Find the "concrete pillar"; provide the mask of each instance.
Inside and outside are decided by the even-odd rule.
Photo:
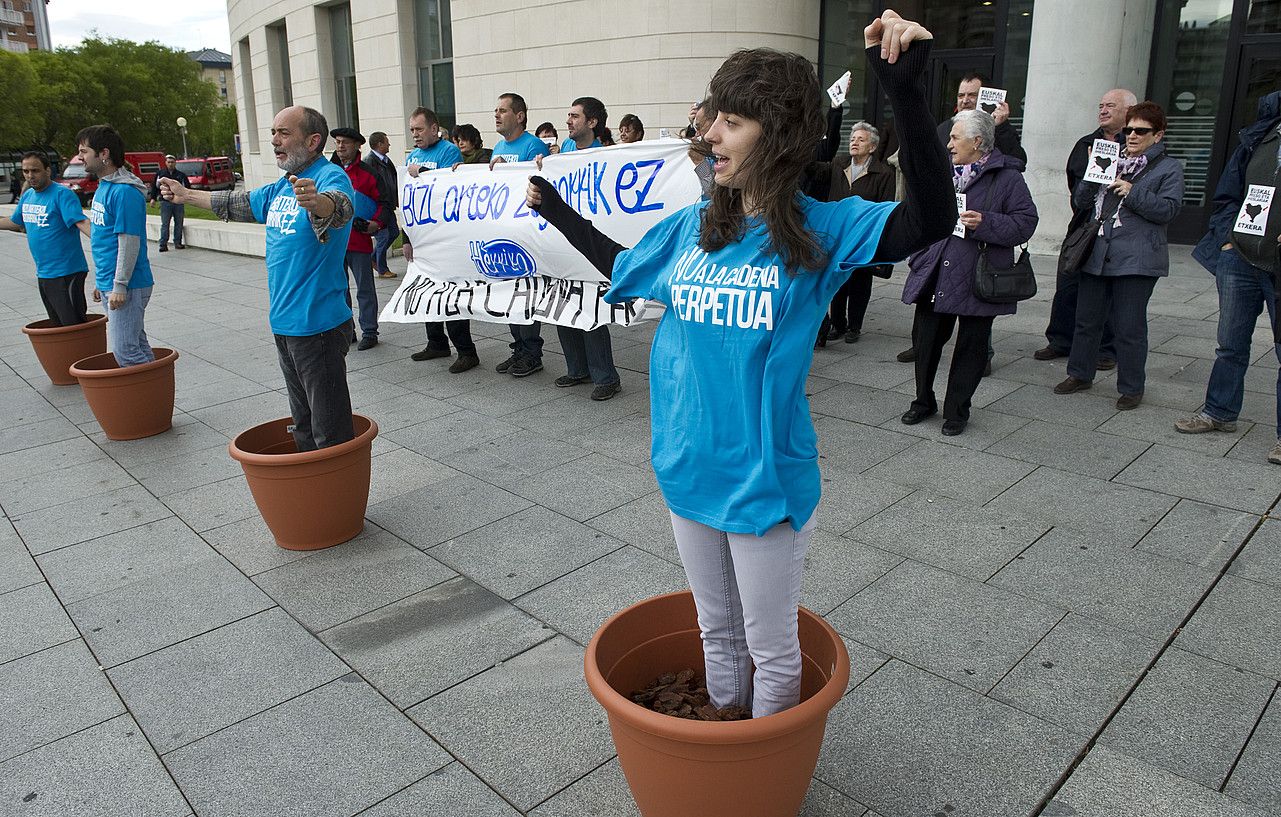
[[[1071,215],[1065,172],[1067,158],[1076,140],[1097,127],[1097,105],[1102,94],[1115,87],[1127,87],[1143,100],[1146,88],[1155,0],[1126,0],[1122,3],[1092,4],[1086,14],[1079,5],[1064,2],[1038,3],[1033,13],[1022,142],[1030,160],[1025,177],[1040,213],[1040,225],[1031,245],[1034,252],[1057,254]]]

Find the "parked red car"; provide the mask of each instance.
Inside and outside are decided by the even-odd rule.
[[[187,175],[192,189],[211,191],[233,189],[236,181],[232,168],[231,161],[227,156],[196,158],[188,157],[177,161],[177,169]]]
[[[98,186],[98,177],[86,172],[83,161],[77,156],[70,160],[58,181],[76,193],[83,207],[89,207]],[[125,159],[129,169],[147,185],[152,184],[160,168],[164,166],[164,152],[126,152]]]

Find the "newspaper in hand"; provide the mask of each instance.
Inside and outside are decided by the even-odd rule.
[[[851,79],[851,71],[846,71],[827,91],[833,107],[838,107],[842,105],[846,98],[847,90],[848,85]]]

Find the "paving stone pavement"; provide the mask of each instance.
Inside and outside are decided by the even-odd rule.
[[[0,815],[273,816],[636,817],[602,714],[580,677],[584,645],[607,615],[633,601],[685,584],[648,457],[648,351],[653,325],[613,332],[624,392],[605,404],[550,384],[566,368],[550,328],[545,371],[518,382],[491,369],[508,354],[506,326],[473,322],[483,366],[460,376],[407,357],[425,341],[418,325],[383,326],[380,346],[347,358],[355,407],[380,422],[366,531],[330,551],[303,554],[276,549],[225,446],[235,432],[288,411],[267,327],[263,261],[194,249],[153,256],[157,284],[146,322],[154,342],[180,349],[174,430],[137,442],[106,441],[76,386],[50,386],[18,327],[42,315],[23,238],[1,234],[0,368],[0,796]],[[1196,407],[1214,354],[1213,282],[1177,247],[1173,273],[1153,295],[1148,396],[1136,412],[1116,412],[1113,373],[1086,394],[1053,396],[1065,361],[1035,362],[1054,284],[994,326],[995,372],[979,389],[969,430],[943,439],[936,419],[908,429],[897,422],[912,393],[913,368],[895,361],[911,328],[896,282],[877,282],[861,342],[817,349],[808,387],[820,439],[824,489],[803,597],[841,632],[854,660],[850,689],[834,710],[803,817],[1149,817],[1260,817],[1281,814],[1281,522],[1270,517],[1281,492],[1281,470],[1264,460],[1274,441],[1276,363],[1262,322],[1256,334],[1242,420],[1236,433],[1184,437],[1170,423]]]

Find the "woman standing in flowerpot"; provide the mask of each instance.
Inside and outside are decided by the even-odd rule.
[[[710,81],[711,108],[718,112],[702,143],[712,157],[715,183],[709,199],[684,208],[653,227],[632,250],[622,248],[571,209],[544,178],[532,177],[527,200],[613,283],[605,298],[611,304],[642,297],[666,305],[651,352],[652,463],[671,516],[677,546],[694,596],[703,641],[707,688],[715,707],[742,706],[758,718],[785,710],[799,702],[802,663],[796,622],[805,554],[814,530],[820,487],[816,439],[804,390],[814,338],[831,298],[856,268],[898,260],[950,232],[956,217],[946,158],[936,140],[922,85],[932,34],[889,10],[864,30],[869,57],[904,133],[903,164],[909,185],[908,204],[870,203],[856,197],[823,204],[800,194],[799,182],[823,133],[822,90],[807,58],[760,48],[735,52]]]

